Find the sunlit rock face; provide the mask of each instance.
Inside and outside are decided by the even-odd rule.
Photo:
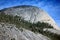
[[[54,34],[60,35],[60,30],[58,30],[50,28],[44,28],[43,31],[47,31]]]
[[[42,22],[46,22],[50,24],[56,29],[60,30],[60,28],[58,28],[58,27],[52,18],[44,11],[43,10],[33,6],[28,6],[24,5],[26,6],[18,6],[5,9],[3,9],[3,12],[6,14],[16,16],[16,15],[22,17],[23,19],[33,23],[34,22],[35,23],[39,21]]]
[[[19,28],[16,28],[16,26],[12,24],[4,23],[0,23],[0,40],[49,40],[51,39],[47,37],[42,35],[43,34],[36,34],[31,31],[21,28],[17,29]]]

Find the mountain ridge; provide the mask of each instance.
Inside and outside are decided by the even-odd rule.
[[[58,27],[52,18],[44,11],[38,8],[33,7],[29,6],[25,7],[27,6],[23,7],[25,6],[21,7],[23,6],[19,7],[20,8],[16,7],[18,8],[14,7],[16,8],[11,7],[13,8],[9,8],[7,9],[2,11],[1,9],[0,16],[0,35],[1,33],[0,39],[3,40],[3,39],[8,40],[8,39],[11,40],[60,40],[60,34],[59,33],[60,31],[58,31]],[[2,24],[2,22],[3,22],[3,23]],[[52,30],[52,31],[51,32],[51,30]],[[58,32],[58,33],[57,34],[57,32]],[[38,34],[37,35],[37,33],[38,33]],[[46,38],[46,36],[47,36],[47,37]]]
[[[25,5],[21,5],[23,6],[17,6],[5,9],[4,9],[0,11],[6,14],[15,16],[17,16],[15,15],[20,16],[25,20],[29,21],[33,23],[34,22],[40,21],[41,22],[46,22],[52,25],[52,27],[53,25],[55,29],[59,29],[60,30],[60,28],[58,28],[58,27],[53,19],[49,16],[47,12],[43,11],[44,10],[37,8],[39,7]]]
[[[21,8],[28,7],[34,7],[40,9],[38,7],[30,5],[22,5],[18,6],[15,6],[2,9],[0,11],[4,11],[10,8],[16,8],[23,7]]]

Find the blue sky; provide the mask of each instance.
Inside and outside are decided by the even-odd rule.
[[[44,10],[54,19],[58,26],[60,26],[60,0],[0,0],[0,9],[6,8],[19,5],[31,5],[36,6]]]

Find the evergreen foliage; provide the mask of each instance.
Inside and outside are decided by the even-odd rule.
[[[60,40],[60,35],[57,35],[46,31],[45,33],[43,30],[45,28],[52,28],[54,27],[50,25],[50,24],[42,22],[32,23],[31,23],[27,21],[26,21],[20,17],[19,16],[15,16],[9,15],[7,13],[7,15],[2,12],[1,14],[0,12],[0,22],[6,22],[4,23],[9,22],[7,23],[15,24],[17,28],[21,28],[20,27],[33,31],[33,32],[37,32],[47,36],[51,38],[53,39],[51,40]]]

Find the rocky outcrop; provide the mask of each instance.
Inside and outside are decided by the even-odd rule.
[[[22,17],[23,19],[33,23],[34,21],[34,23],[39,21],[42,22],[46,22],[50,24],[56,29],[60,30],[60,28],[58,28],[58,27],[52,18],[44,11],[43,10],[33,6],[29,6],[23,5],[25,6],[18,6],[5,9],[4,9],[0,11],[6,14],[16,16],[16,15]]]
[[[31,31],[27,30],[23,28],[18,28],[20,29],[16,28],[16,26],[15,25],[6,23],[0,23],[0,40],[49,40],[51,39],[41,34],[35,33]]]
[[[50,28],[44,28],[43,31],[47,31],[54,34],[60,35],[60,30],[58,30]]]
[[[54,21],[46,12],[38,8],[33,6],[18,6],[18,7],[11,7],[11,8],[4,9],[0,11],[0,40],[60,40],[60,28],[58,28],[58,27]],[[49,24],[51,24],[50,26]],[[42,25],[44,25],[43,27]],[[27,28],[25,29],[25,27]],[[36,24],[37,21],[37,24]],[[27,22],[27,21],[29,21]],[[32,22],[30,23],[30,22]],[[50,23],[48,24],[48,23]],[[32,32],[32,31],[34,31]],[[36,32],[34,33],[34,32]],[[5,14],[6,14],[6,15]],[[17,16],[16,15],[17,15]],[[11,20],[10,20],[11,19]],[[39,22],[38,21],[39,21]],[[2,23],[3,22],[3,23]],[[42,22],[42,23],[41,22]],[[45,23],[44,23],[45,22]],[[41,25],[40,25],[41,24]],[[37,26],[36,26],[37,25]],[[22,28],[21,28],[22,27]],[[31,27],[31,28],[30,28]],[[55,29],[54,29],[55,28]],[[38,33],[37,32],[38,32]]]

